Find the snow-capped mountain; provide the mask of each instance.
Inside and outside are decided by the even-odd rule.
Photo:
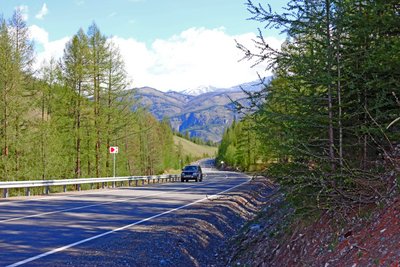
[[[199,87],[188,89],[185,90],[180,92],[180,93],[188,95],[197,96],[205,93],[212,92],[213,92],[218,89],[218,88],[211,86],[199,86]]]
[[[252,92],[261,90],[264,86],[261,81],[257,80],[258,81],[254,81],[246,83],[245,83],[227,88],[220,88],[212,86],[201,86],[194,88],[178,92],[185,95],[194,96],[198,96],[202,94],[214,92],[239,92],[243,90],[248,92]],[[264,78],[264,84],[268,84],[271,80],[273,76],[269,76]]]
[[[147,107],[150,112],[158,119],[169,118],[172,128],[176,131],[183,133],[187,132],[193,137],[198,137],[204,140],[210,140],[216,142],[220,141],[222,137],[224,129],[228,126],[235,120],[239,120],[242,115],[236,112],[232,100],[237,101],[244,105],[248,103],[247,99],[248,95],[241,90],[253,92],[261,90],[263,86],[257,81],[246,83],[228,88],[218,88],[210,86],[203,86],[195,89],[178,92],[174,91],[165,92],[159,91],[153,88],[145,87],[133,89],[135,95],[140,101],[141,105]]]
[[[272,76],[266,76],[263,81],[259,81],[259,80],[241,84],[236,86],[231,87],[226,89],[220,89],[223,90],[231,92],[241,91],[243,90],[249,92],[260,91],[265,85],[269,84],[272,79]]]

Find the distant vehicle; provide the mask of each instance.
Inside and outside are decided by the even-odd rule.
[[[181,182],[187,181],[185,182],[187,182],[190,180],[195,180],[195,182],[201,181],[203,180],[203,176],[201,167],[198,165],[187,165],[182,169],[181,178]]]

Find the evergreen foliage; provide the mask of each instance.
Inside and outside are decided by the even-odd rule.
[[[63,56],[57,63],[54,59],[47,63],[34,75],[31,70],[33,59],[33,46],[28,34],[28,29],[18,9],[10,21],[0,18],[0,115],[1,119],[0,132],[1,153],[0,168],[0,181],[50,179],[113,176],[112,158],[108,150],[110,146],[119,146],[116,165],[118,176],[137,175],[149,175],[162,173],[167,169],[179,167],[179,161],[171,128],[164,122],[158,122],[149,112],[137,107],[135,98],[125,90],[129,83],[126,74],[124,64],[117,47],[110,39],[103,35],[95,24],[91,25],[86,34],[81,28],[71,39],[65,47]]]
[[[396,184],[399,177],[398,155],[394,155],[400,139],[400,127],[394,123],[399,116],[400,68],[399,6],[397,1],[326,0],[322,1],[306,0],[289,2],[283,15],[276,13],[260,4],[256,4],[249,0],[247,6],[252,15],[252,19],[263,23],[266,28],[271,27],[280,28],[287,38],[279,51],[272,48],[267,44],[261,33],[256,43],[256,50],[238,44],[238,48],[244,51],[244,58],[256,64],[268,60],[269,66],[274,72],[274,80],[259,94],[251,96],[251,103],[263,103],[254,106],[252,133],[257,135],[257,148],[261,153],[269,175],[276,177],[299,212],[306,213],[316,210],[349,210],[357,205],[376,202],[392,195],[397,188]],[[219,159],[248,170],[250,166],[241,155],[245,154],[238,140],[245,138],[246,133],[239,129],[246,121],[234,124],[226,131],[219,150]]]

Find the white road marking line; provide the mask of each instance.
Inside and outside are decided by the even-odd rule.
[[[5,267],[16,267],[36,260],[62,251],[79,245],[102,237],[113,233],[119,231],[129,228],[162,216],[188,207],[208,199],[217,197],[219,195],[230,191],[244,184],[249,183],[250,179],[245,182],[213,195],[208,197],[203,198],[187,204],[155,215],[134,223],[130,224],[124,226],[104,233],[70,244],[38,255],[12,264]]]
[[[0,199],[0,205],[4,205],[18,203],[33,201],[50,200],[62,198],[69,198],[87,196],[95,194],[98,194],[99,192],[104,193],[111,192],[109,191],[121,190],[118,188],[112,188],[110,189],[101,189],[101,191],[99,191],[100,189],[86,193],[87,194],[80,194],[60,195],[50,195],[42,197],[25,199],[21,200],[8,200],[10,199],[4,200]],[[154,185],[159,185],[157,184],[147,184],[147,186],[143,187],[134,187],[137,188],[149,188]],[[172,183],[166,183],[169,184],[174,184]]]
[[[4,205],[17,203],[21,203],[33,201],[50,200],[62,198],[70,198],[77,197],[88,196],[100,193],[106,193],[111,191],[120,190],[120,188],[111,188],[107,189],[94,189],[93,191],[83,194],[79,194],[59,195],[50,195],[42,197],[25,199],[21,200],[4,200],[4,202],[0,202],[0,205]],[[131,187],[134,188],[150,188],[154,185],[159,185],[157,184],[147,184],[147,186],[137,187]],[[82,191],[70,191],[73,192],[84,192]],[[125,188],[127,187],[123,187],[121,188]],[[167,183],[170,184],[172,183]]]
[[[127,202],[133,200],[155,196],[166,194],[168,193],[182,191],[188,189],[188,187],[184,187],[186,188],[183,188],[166,192],[152,194],[141,196],[131,198],[127,198],[118,200],[103,202],[95,204],[88,205],[77,207],[60,210],[53,211],[41,213],[30,215],[14,218],[2,220],[0,220],[0,223],[4,223],[14,221],[30,218],[39,217],[46,215],[54,214],[59,213],[82,209],[87,208],[99,206],[115,203],[122,202]],[[197,187],[206,184],[210,184],[214,182],[207,182],[209,183],[195,184],[188,186],[191,187]]]
[[[16,200],[8,199],[3,201],[5,202],[0,202],[0,205],[4,205],[17,203],[21,203],[35,201],[50,200],[62,198],[69,198],[85,196],[89,196],[95,194],[102,193],[106,193],[110,191],[119,190],[119,188],[112,188],[110,189],[97,189],[96,191],[92,191],[84,194],[79,194],[59,195],[49,195],[42,197],[34,198],[36,197],[20,200]],[[76,192],[84,192],[82,191],[73,191]],[[57,194],[59,193],[54,193]]]

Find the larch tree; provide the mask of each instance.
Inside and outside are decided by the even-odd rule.
[[[74,123],[75,151],[75,174],[77,178],[80,178],[82,174],[82,140],[83,136],[82,129],[82,116],[84,113],[84,106],[83,108],[84,97],[87,97],[89,93],[86,86],[88,79],[88,39],[81,28],[76,35],[68,42],[64,51],[64,55],[62,63],[63,77],[65,79],[66,89],[71,90],[75,93],[75,97],[72,100]]]

